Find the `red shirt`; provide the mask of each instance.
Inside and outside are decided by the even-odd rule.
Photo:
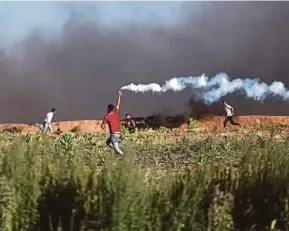
[[[115,109],[112,113],[108,114],[104,117],[103,124],[108,124],[110,133],[114,133],[119,132],[119,110]]]

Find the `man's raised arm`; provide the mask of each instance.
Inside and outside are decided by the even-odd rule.
[[[118,91],[118,95],[117,102],[115,108],[115,109],[119,110],[120,104],[120,100],[122,93],[121,91]]]

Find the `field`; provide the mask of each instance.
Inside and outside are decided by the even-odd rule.
[[[121,159],[115,156],[113,152],[105,146],[106,134],[77,132],[71,133],[68,129],[59,135],[50,137],[42,134],[28,132],[16,126],[3,125],[0,135],[0,230],[26,231],[59,230],[67,231],[78,230],[108,230],[118,231],[135,230],[153,231],[164,230],[169,231],[194,230],[198,231],[255,230],[289,230],[289,146],[287,118],[247,117],[239,120],[249,122],[242,128],[229,127],[225,130],[220,127],[221,118],[199,122],[192,120],[183,129],[171,129],[162,127],[156,131],[145,131],[130,135],[126,129],[122,129],[121,146],[126,155]]]

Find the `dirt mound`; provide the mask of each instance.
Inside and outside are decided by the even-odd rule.
[[[253,127],[251,126],[263,127],[271,125],[289,125],[289,117],[283,116],[240,116],[235,118],[236,121],[240,123],[245,127]],[[197,126],[203,128],[218,127],[222,126],[223,121],[225,117],[219,116],[216,116],[212,117],[208,117],[197,121]],[[229,122],[227,126],[230,126]]]
[[[64,121],[56,122],[52,123],[52,127],[55,132],[58,131],[64,132],[85,133],[90,133],[101,132],[101,128],[100,127],[101,121],[95,120],[80,120],[78,121]],[[3,131],[15,133],[19,132],[24,133],[33,133],[39,131],[38,127],[34,125],[20,124],[0,124],[0,131],[4,132]]]
[[[81,133],[96,133],[101,132],[101,126],[100,128],[101,120],[79,120],[77,121],[66,121],[54,122],[52,125],[54,131],[68,132]],[[236,117],[236,121],[240,122],[244,127],[256,126],[260,127],[272,125],[289,125],[289,117],[281,116],[240,116]],[[40,130],[35,125],[19,124],[0,124],[0,131],[15,133],[34,133]],[[200,128],[204,128],[211,129],[218,127],[222,127],[222,123],[224,118],[220,116],[210,116],[197,121],[196,126]],[[176,123],[179,125],[175,128],[178,130],[187,130],[187,125],[183,122],[181,123]],[[170,121],[173,121],[174,125],[177,121],[169,119],[167,124],[162,123],[162,127],[163,126],[171,127]]]
[[[59,128],[61,131],[66,132],[71,132],[90,133],[101,132],[101,126],[100,128],[101,122],[102,121],[96,120],[82,120],[78,121],[66,121],[53,123],[52,125],[55,130]]]

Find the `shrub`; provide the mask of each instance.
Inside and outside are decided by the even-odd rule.
[[[239,138],[219,137],[201,139],[192,133],[181,139],[171,140],[166,138],[166,134],[144,135],[138,134],[128,137],[128,141],[135,137],[130,147],[134,152],[127,151],[121,160],[112,155],[107,155],[104,136],[95,134],[77,135],[68,133],[62,135],[59,140],[51,139],[41,135],[31,135],[15,139],[11,144],[11,137],[3,137],[0,153],[0,230],[21,230],[25,231],[48,230],[152,230],[204,230],[208,231],[227,230],[288,230],[289,218],[288,214],[289,170],[289,140],[272,140],[251,136]]]

